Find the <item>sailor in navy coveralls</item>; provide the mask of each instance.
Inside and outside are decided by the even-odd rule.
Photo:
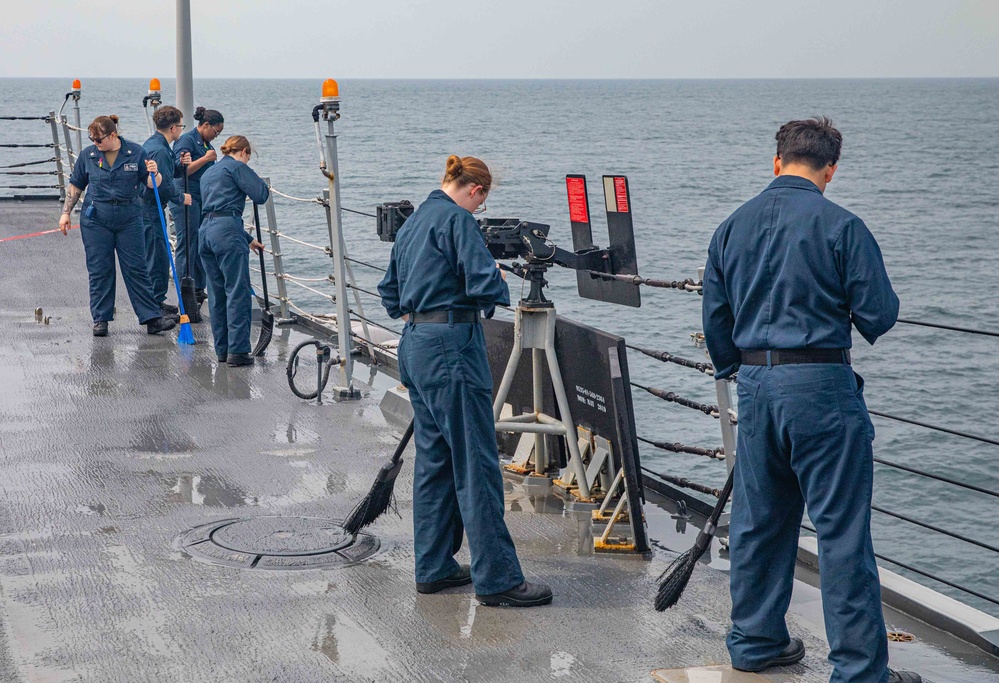
[[[703,285],[703,327],[717,380],[738,374],[738,437],[730,530],[732,626],[727,642],[734,668],[751,671],[798,662],[804,655],[803,643],[789,634],[784,619],[790,602],[800,523],[805,505],[817,531],[823,605],[834,683],[917,682],[915,674],[890,671],[878,575],[870,530],[874,431],[863,396],[863,379],[850,368],[851,327],[872,344],[895,325],[899,308],[878,244],[861,219],[822,196],[835,171],[843,138],[827,119],[788,122],[778,133],[773,183],[720,224],[710,243]]]
[[[490,318],[497,304],[509,304],[509,290],[484,242],[473,212],[483,205],[493,180],[486,165],[477,158],[450,156],[442,189],[433,191],[399,231],[386,274],[378,288],[389,316],[407,320],[399,346],[400,377],[409,392],[414,413],[416,456],[414,469],[413,502],[417,591],[425,594],[472,583],[481,604],[525,607],[550,603],[552,596],[549,587],[525,582],[513,542],[504,520],[504,498],[492,409],[492,383],[479,311]],[[471,566],[461,566],[453,557],[461,546],[463,526],[469,540]]]
[[[99,116],[89,125],[88,132],[94,144],[82,150],[73,170],[59,226],[65,235],[70,226],[70,214],[84,189],[88,189],[82,212],[80,224],[89,276],[90,305],[94,336],[107,336],[108,322],[114,319],[116,280],[115,255],[117,256],[131,304],[140,324],[146,324],[148,333],[153,334],[170,329],[177,323],[175,319],[163,317],[159,305],[154,299],[145,260],[145,239],[139,196],[141,186],[151,187],[153,173],[161,183],[156,163],[149,159],[141,146],[117,136],[117,116]]]
[[[200,231],[199,251],[206,270],[210,316],[215,349],[219,362],[227,361],[229,366],[252,365],[250,335],[252,304],[248,259],[250,249],[260,252],[264,246],[245,231],[242,217],[247,196],[258,205],[266,202],[269,196],[269,188],[247,164],[251,154],[251,146],[244,136],[231,136],[222,147],[223,158],[206,172],[201,181],[203,220]]]
[[[224,119],[220,112],[197,106],[194,117],[198,124],[194,129],[183,134],[174,144],[175,163],[179,166],[185,165],[185,158],[190,161],[185,166],[188,179],[187,192],[191,195],[192,201],[186,212],[183,206],[174,201],[169,204],[174,219],[176,235],[175,263],[179,277],[185,277],[189,270],[194,281],[199,305],[206,297],[206,279],[205,270],[198,252],[199,234],[203,214],[201,181],[204,175],[217,159],[217,154],[211,143],[224,130]],[[190,233],[190,267],[187,262],[188,252],[186,241]],[[185,224],[185,214],[189,217],[190,225]],[[184,188],[182,175],[179,190]]]
[[[143,148],[149,158],[155,161],[164,181],[157,189],[164,209],[169,201],[179,205],[191,205],[191,197],[177,189],[184,172],[184,166],[175,162],[171,144],[179,138],[184,127],[180,110],[170,105],[158,107],[152,118],[157,131],[143,143]],[[143,197],[143,219],[145,230],[147,270],[150,276],[154,298],[165,314],[177,314],[178,308],[165,303],[171,277],[167,243],[160,220],[160,213],[153,190],[146,187]],[[184,160],[190,161],[189,154]]]

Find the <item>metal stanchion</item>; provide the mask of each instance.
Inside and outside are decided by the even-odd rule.
[[[48,119],[50,124],[56,163],[57,173],[57,183],[61,201],[65,201],[67,180],[64,165],[62,159],[61,146],[59,142],[59,136],[56,112],[53,110],[49,112]]]
[[[326,121],[327,130],[320,145],[320,170],[329,181],[329,188],[326,192],[326,211],[335,282],[338,353],[342,360],[341,371],[342,384],[333,388],[339,399],[360,399],[360,393],[352,385],[353,359],[351,353],[351,322],[349,309],[343,248],[342,219],[337,148],[337,136],[334,129],[334,123],[339,117],[340,100],[336,81],[329,79],[324,82],[320,104],[313,109],[313,117],[319,141],[319,119]]]
[[[264,205],[268,231],[270,235],[271,251],[278,295],[280,306],[280,319],[276,324],[283,324],[289,320],[289,313],[287,287],[284,277],[285,273],[283,265],[283,258],[279,236],[273,199],[273,193],[269,193],[268,198]],[[261,179],[270,187],[271,182],[268,176]]]

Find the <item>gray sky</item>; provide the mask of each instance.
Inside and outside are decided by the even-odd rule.
[[[454,0],[238,0],[193,0],[195,77],[337,78],[661,78],[936,77],[999,76],[999,0],[841,0],[830,2],[783,0]],[[174,0],[87,2],[79,0],[6,2],[0,30],[0,77],[174,77]]]

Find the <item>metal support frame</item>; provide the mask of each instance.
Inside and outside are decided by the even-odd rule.
[[[356,309],[359,316],[367,317],[364,312],[363,305],[357,290],[352,268],[346,258],[347,254],[346,247],[341,229],[340,236],[340,242],[339,259],[342,264],[341,273],[345,271],[347,280],[352,287],[352,292]],[[327,216],[327,221],[330,232],[331,247],[330,256],[335,259],[334,252],[332,248],[333,240],[331,209],[329,190],[325,189],[323,193],[324,204]],[[371,335],[367,323],[362,317],[360,321],[365,340],[371,340]],[[341,289],[337,286],[337,270],[334,265],[334,284],[336,288],[338,303]],[[369,341],[367,345],[370,358],[375,359],[374,348]]]
[[[55,154],[57,173],[57,183],[59,191],[60,200],[65,201],[67,188],[66,190],[67,179],[62,158],[61,146],[59,140],[59,136],[56,112],[52,109],[49,113],[48,118],[50,125],[53,143],[53,150]]]
[[[360,393],[352,386],[353,368],[351,322],[348,301],[343,234],[336,132],[333,124],[339,116],[339,101],[323,103],[322,118],[327,122],[327,130],[324,137],[325,159],[327,166],[324,170],[324,175],[329,179],[329,189],[324,192],[331,253],[333,259],[334,287],[336,294],[336,308],[338,352],[342,362],[340,375],[342,384],[333,388],[340,399],[353,399],[360,398]]]
[[[577,440],[577,430],[572,418],[570,405],[563,382],[554,344],[556,312],[553,306],[541,307],[527,307],[522,300],[516,308],[513,344],[509,360],[494,401],[495,430],[499,432],[522,433],[532,433],[536,435],[535,445],[537,454],[544,455],[543,435],[564,436],[569,453],[568,469],[576,481],[580,498],[588,502],[591,498],[591,489]],[[504,418],[501,414],[512,385],[524,349],[532,349],[534,413]],[[543,413],[542,358],[547,361],[557,405],[561,416],[560,420]],[[542,461],[546,464],[546,457],[536,458],[536,468]]]
[[[732,420],[732,415],[734,411],[730,389],[730,382],[726,380],[715,381],[715,386],[719,411],[719,420],[727,470],[731,472],[735,465],[737,435],[735,426]]]
[[[267,224],[267,231],[270,236],[271,252],[278,296],[281,318],[285,320],[289,319],[287,287],[284,277],[283,257],[280,242],[272,193],[270,193],[264,205]],[[263,182],[270,187],[270,177],[262,177]]]
[[[73,111],[74,117],[74,125],[76,128],[75,134],[76,140],[76,148],[78,154],[82,152],[82,133],[81,116],[79,103],[80,99],[80,92],[78,89],[72,97],[74,101]]]
[[[78,157],[74,152],[71,132],[69,127],[67,117],[64,115],[60,115],[60,122],[63,132],[63,136],[65,143],[70,172],[72,174],[76,162]]]

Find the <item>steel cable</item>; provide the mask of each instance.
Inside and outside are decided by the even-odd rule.
[[[900,417],[874,410],[868,409],[869,413],[880,417],[918,426],[945,433],[981,442],[999,446],[999,440],[997,440],[982,436],[958,431],[907,418]]]
[[[997,600],[961,585],[949,581],[894,559],[885,556],[875,552],[874,555],[879,559],[896,565],[920,575],[974,596],[996,605],[999,605],[999,600]],[[802,523],[801,528],[813,533],[817,533],[816,529],[806,524]]]
[[[643,390],[663,400],[670,402],[699,411],[709,416],[716,418],[720,417],[719,407],[715,405],[702,404],[680,396],[674,392],[668,392],[662,389],[651,387],[647,387],[631,381],[632,386]]]
[[[999,492],[994,491],[939,475],[885,460],[875,457],[874,462],[890,467],[912,473],[921,476],[947,483],[963,488],[995,497],[999,497]]]
[[[718,460],[725,460],[725,452],[723,448],[709,449],[699,447],[689,446],[679,443],[671,443],[651,440],[640,437],[635,437],[640,441],[651,445],[657,448],[671,452],[678,453],[684,453],[698,455]]]
[[[897,322],[911,325],[928,327],[948,330],[994,337],[999,337],[999,332],[980,330],[955,326],[951,326],[937,323],[932,323],[899,318]]]

